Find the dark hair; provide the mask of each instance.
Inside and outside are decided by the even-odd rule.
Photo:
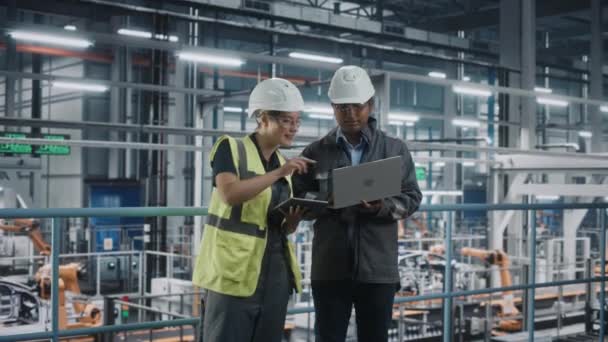
[[[265,114],[271,117],[276,119],[284,113],[283,111],[271,110],[257,110],[253,113],[256,119],[258,129],[260,126],[260,122],[258,119],[262,117]]]

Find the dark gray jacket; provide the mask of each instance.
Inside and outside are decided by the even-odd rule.
[[[367,128],[362,131],[369,143],[362,154],[361,163],[402,155],[402,192],[399,196],[383,199],[382,209],[376,213],[371,213],[359,206],[355,206],[338,210],[328,210],[318,216],[314,224],[314,232],[312,256],[312,280],[337,280],[354,279],[362,282],[377,283],[395,283],[399,281],[397,265],[397,221],[409,217],[418,209],[422,196],[416,178],[415,168],[411,155],[403,141],[388,136],[376,127],[376,120],[370,117]],[[336,128],[324,137],[310,144],[303,152],[303,156],[318,161],[306,175],[293,175],[294,194],[298,197],[315,197],[326,200],[331,192],[330,186],[331,170],[337,168],[351,165],[350,155],[342,145],[336,142]]]

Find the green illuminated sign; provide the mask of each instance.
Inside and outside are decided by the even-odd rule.
[[[52,145],[40,145],[35,147],[34,153],[41,155],[69,155],[71,151],[70,146],[56,145]],[[66,137],[62,135],[51,135],[45,134],[40,138],[50,140],[62,140],[60,141],[66,140]]]
[[[55,145],[51,144],[45,145],[35,145],[24,143],[23,144],[17,143],[0,143],[0,154],[23,154],[46,155],[68,155],[72,152],[70,146]],[[35,138],[59,141],[61,141],[69,139],[69,135],[50,134],[34,135],[26,133],[10,132],[0,132],[0,137],[11,138],[16,139]]]
[[[420,181],[426,180],[427,176],[426,169],[423,167],[416,167],[416,178],[419,182]]]
[[[0,153],[26,154],[32,154],[32,146],[28,144],[6,143],[0,143]],[[24,133],[13,133],[5,132],[1,134],[2,137],[11,138],[15,138],[20,139],[27,138],[27,135]]]

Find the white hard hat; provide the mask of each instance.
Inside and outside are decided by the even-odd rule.
[[[249,105],[247,110],[250,118],[257,110],[268,110],[290,112],[304,110],[304,101],[298,88],[288,80],[277,78],[272,78],[263,81],[256,85],[249,98]]]
[[[373,97],[376,92],[369,76],[365,70],[357,66],[343,66],[335,72],[329,87],[328,95],[332,103],[339,104],[355,103],[360,104],[366,103],[369,99]]]

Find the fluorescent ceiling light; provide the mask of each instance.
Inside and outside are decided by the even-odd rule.
[[[463,79],[462,80],[467,82],[471,80],[472,79],[468,76],[463,76]]]
[[[149,39],[153,37],[151,32],[136,30],[122,28],[117,31],[118,34],[123,35],[129,36]]]
[[[539,97],[535,100],[538,104],[549,105],[560,107],[567,107],[569,103],[566,101],[561,100],[553,99],[543,97]]]
[[[223,107],[223,111],[226,112],[230,112],[239,113],[243,112],[243,109],[239,107]]]
[[[53,45],[59,45],[78,48],[86,48],[91,46],[94,44],[90,41],[85,39],[68,36],[64,36],[52,34],[34,32],[24,31],[14,31],[10,33],[10,36],[17,40],[20,40]]]
[[[70,89],[82,91],[99,92],[106,92],[109,88],[108,86],[99,84],[84,83],[67,81],[53,81],[51,86],[58,88]]]
[[[537,195],[535,196],[537,200],[554,201],[559,200],[560,198],[560,196],[554,195]]]
[[[400,121],[417,122],[420,118],[419,116],[414,114],[396,113],[389,113],[388,115],[388,119],[391,120]]]
[[[446,74],[442,72],[432,71],[428,73],[428,76],[436,78],[440,78],[444,79],[448,76]]]
[[[454,86],[453,85],[452,90],[456,93],[467,95],[479,96],[484,97],[488,97],[492,95],[492,92],[488,90],[481,89],[463,86]]]
[[[308,117],[312,119],[325,120],[334,120],[334,116],[332,115],[320,113],[311,113],[313,114],[308,114]]]
[[[312,54],[297,52],[291,52],[290,54],[289,52],[289,57],[294,58],[308,60],[312,61],[316,61],[335,64],[339,64],[343,63],[343,59],[340,58],[324,56]]]
[[[404,121],[390,120],[388,121],[389,125],[398,126],[402,126],[406,123]]]
[[[180,59],[188,61],[202,63],[219,65],[228,66],[238,67],[245,63],[243,60],[236,58],[231,57],[214,55],[205,53],[181,51],[176,54]]]
[[[334,112],[332,107],[330,106],[316,105],[313,105],[306,107],[304,111],[309,112],[319,113],[328,114],[332,114],[332,118]]]
[[[157,39],[162,40],[167,40],[171,42],[178,42],[179,40],[180,39],[176,36],[172,35],[169,36],[161,34],[156,34],[153,36]]]
[[[600,106],[600,111],[603,112],[607,112],[608,114],[608,106]]]
[[[73,25],[65,25],[64,28],[65,30],[72,31],[77,31],[77,27]]]
[[[410,121],[406,121],[405,124],[406,127],[413,127],[415,124],[415,122]]]
[[[439,167],[445,167],[446,163],[442,161],[438,162],[434,162],[433,165]]]
[[[452,119],[452,124],[456,126],[468,128],[480,128],[481,126],[481,122],[475,120],[459,119]]]
[[[534,87],[534,91],[542,93],[552,93],[552,89],[548,88],[540,87]]]
[[[579,131],[578,134],[580,137],[587,138],[591,138],[593,136],[592,132],[588,131]]]
[[[475,162],[471,161],[464,161],[463,163],[462,161],[462,166],[465,167],[473,167],[475,166]]]
[[[422,190],[423,197],[424,196],[431,196],[435,195],[444,196],[451,196],[455,197],[463,195],[463,191],[459,190]]]

